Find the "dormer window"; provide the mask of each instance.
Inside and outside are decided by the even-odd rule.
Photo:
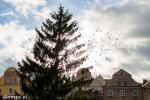
[[[82,69],[81,74],[84,75],[85,73],[84,69],[83,71]]]
[[[121,75],[123,75],[122,71],[120,74]]]
[[[127,84],[127,82],[125,80],[124,83],[125,87]]]
[[[119,87],[121,84],[119,80],[118,83]]]

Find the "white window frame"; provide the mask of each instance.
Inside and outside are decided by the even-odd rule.
[[[133,90],[133,96],[137,96],[139,95],[139,91],[137,90]],[[135,94],[136,91],[136,95]]]
[[[120,90],[120,96],[125,96],[125,90]]]
[[[150,97],[150,91],[147,91],[147,97]]]
[[[108,90],[108,96],[113,96],[113,90]]]

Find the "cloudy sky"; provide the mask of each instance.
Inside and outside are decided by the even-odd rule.
[[[121,68],[125,69],[127,71],[132,74],[137,81],[141,82],[143,78],[150,79],[150,17],[150,0],[33,0],[0,0],[0,74],[4,74],[3,73],[5,69],[11,66],[17,66],[17,62],[21,60],[24,56],[29,54],[34,42],[35,36],[35,27],[40,27],[42,21],[49,17],[49,13],[55,10],[61,4],[71,12],[74,14],[74,19],[78,20],[79,31],[82,35],[83,40],[89,44],[88,55],[89,53],[89,58],[83,66],[92,65],[93,67],[92,74],[95,75],[101,74],[105,78],[109,78],[116,71]]]

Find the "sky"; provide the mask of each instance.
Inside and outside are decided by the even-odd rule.
[[[87,42],[88,46],[87,52],[89,56],[88,60],[83,64],[83,67],[89,66],[93,66],[93,69],[91,71],[93,76],[100,74],[105,78],[110,78],[113,73],[122,68],[129,72],[136,81],[142,82],[142,79],[150,79],[150,22],[150,0],[33,0],[0,0],[0,75],[2,75],[6,68],[13,66],[17,68],[17,63],[27,55],[31,52],[36,35],[35,31],[35,27],[40,28],[43,22],[47,18],[49,18],[49,14],[58,8],[61,3],[67,9],[74,15],[72,19],[77,20],[79,28],[78,32],[80,32],[82,36],[82,41]]]

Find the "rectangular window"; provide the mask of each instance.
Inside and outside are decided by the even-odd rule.
[[[13,78],[13,83],[15,84],[19,83],[18,82],[17,78]]]
[[[118,85],[120,86],[120,81],[118,81]]]
[[[124,83],[125,87],[127,84],[127,82],[125,80]]]
[[[150,97],[150,91],[147,92],[147,97]]]
[[[9,95],[12,95],[13,93],[13,89],[11,88],[9,88]]]
[[[134,90],[133,92],[133,96],[138,96],[138,90]]]
[[[108,96],[113,96],[113,91],[112,90],[108,90]]]
[[[125,96],[125,90],[120,90],[120,96]]]
[[[10,83],[9,77],[5,79],[6,83]]]
[[[2,94],[2,90],[0,88],[0,96]]]
[[[99,95],[102,96],[103,94],[103,90],[99,90]]]

